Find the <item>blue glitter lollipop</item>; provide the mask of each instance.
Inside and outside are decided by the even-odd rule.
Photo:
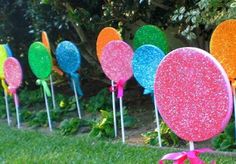
[[[8,44],[4,44],[4,47],[7,53],[8,57],[13,57],[13,54],[11,49],[9,45]]]
[[[79,116],[81,119],[81,116],[78,101],[77,94],[80,96],[84,95],[83,94],[80,85],[79,78],[79,74],[76,72],[79,68],[81,63],[81,59],[79,50],[77,48],[72,42],[68,41],[64,41],[59,43],[56,49],[56,58],[58,62],[59,66],[62,70],[68,74],[71,79],[73,86],[74,92],[75,90],[75,95],[77,106]]]
[[[147,44],[140,47],[135,51],[132,62],[132,66],[135,79],[138,81],[141,86],[145,88],[144,93],[144,94],[148,94],[150,93],[153,95],[154,90],[154,86],[155,76],[157,68],[161,61],[164,57],[164,52],[160,49],[153,45],[152,45]],[[155,113],[158,135],[159,146],[161,147],[162,145],[161,141],[160,128],[159,118],[158,111],[155,100],[154,96],[154,99]]]
[[[142,87],[144,87],[144,94],[146,94],[153,93],[154,87],[155,74],[158,66],[161,61],[164,57],[165,56],[163,51],[155,46],[146,44],[140,47],[135,51],[134,56],[132,62],[132,66],[134,74],[135,79],[137,80]]]

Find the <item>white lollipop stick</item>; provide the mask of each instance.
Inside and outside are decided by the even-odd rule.
[[[54,90],[53,82],[52,75],[50,75],[50,85],[52,96],[53,109],[56,109],[56,103],[55,99]]]
[[[7,93],[4,89],[4,96],[6,109],[7,119],[7,120],[9,127],[11,123],[10,116],[9,107],[8,102],[8,98]]]
[[[155,110],[154,108],[155,112],[156,120],[158,135],[159,147],[162,147],[161,132],[159,120],[158,109],[157,108],[155,96],[153,96],[154,98],[154,104]]]
[[[49,127],[49,130],[52,131],[52,126],[51,121],[49,108],[48,103],[46,92],[43,90],[45,102],[47,114]]]
[[[114,82],[112,79],[111,83],[112,87],[112,100],[113,114],[114,129],[115,138],[116,136],[117,138],[117,128],[116,115],[116,111],[115,96],[114,86]]]
[[[73,88],[75,96],[76,102],[76,104],[78,112],[79,119],[81,119],[81,113],[79,104],[78,97],[75,84],[74,80],[72,79]]]
[[[190,151],[193,151],[194,149],[194,142],[193,141],[189,141]]]
[[[17,119],[17,127],[19,130],[21,126],[20,123],[19,109],[19,107],[17,103],[16,103],[15,104],[16,113]],[[14,95],[14,99],[15,99],[17,99],[16,95]],[[17,101],[15,100],[15,102]]]
[[[122,138],[122,142],[125,143],[125,136],[124,125],[123,112],[123,104],[122,97],[119,98],[120,107],[120,111],[121,125]]]

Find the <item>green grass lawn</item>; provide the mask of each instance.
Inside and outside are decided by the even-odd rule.
[[[5,125],[0,125],[0,163],[84,163],[88,164],[93,163],[97,163],[101,164],[108,163],[120,163],[124,164],[131,163],[137,164],[138,163],[156,163],[164,154],[174,151],[170,149],[166,150],[145,146],[135,146],[125,145],[121,143],[112,143],[111,141],[99,140],[95,138],[91,138],[86,135],[78,137],[78,136],[65,137],[55,133],[48,134],[44,134],[39,132],[26,130],[19,130],[14,128],[10,128]],[[214,159],[220,164],[231,164],[236,163],[236,157],[228,157],[222,156],[222,157],[211,154],[206,154],[201,157],[208,162]]]

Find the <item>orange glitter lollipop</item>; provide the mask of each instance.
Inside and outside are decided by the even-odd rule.
[[[46,32],[44,30],[42,33],[42,41],[43,43],[48,49],[50,52],[50,45],[48,37]]]
[[[230,79],[235,79],[236,77],[236,47],[235,49],[236,43],[236,20],[234,19],[230,19],[232,20],[227,20],[218,25],[214,31],[211,38],[210,43],[210,52],[222,65],[226,71]]]
[[[115,29],[111,27],[105,27],[105,28],[101,30],[99,34],[97,40],[96,45],[97,55],[100,62],[101,59],[102,51],[106,44],[110,42],[110,41],[117,40],[122,40],[122,39],[119,32]]]

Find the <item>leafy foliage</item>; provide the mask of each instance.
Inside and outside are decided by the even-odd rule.
[[[69,119],[66,119],[61,122],[59,126],[60,133],[63,135],[67,135],[74,134],[78,131],[81,123],[81,120],[77,118],[73,118]]]
[[[236,145],[234,133],[235,129],[234,124],[234,122],[230,122],[226,128],[224,132],[219,135],[212,140],[212,144],[217,150],[226,151],[234,151],[235,153],[236,149]]]
[[[84,101],[83,104],[84,109],[88,111],[89,112],[96,112],[102,109],[111,109],[111,97],[109,92],[107,88],[105,88],[101,90],[97,95],[90,97],[88,101]]]
[[[174,134],[168,126],[162,121],[160,125],[161,130],[161,134],[162,144],[166,146],[174,146],[179,145],[180,141],[180,138]],[[156,145],[157,145],[159,141],[158,140],[158,133],[156,128],[155,131],[149,131],[145,133],[141,134],[143,136],[144,142],[145,144]]]
[[[99,137],[105,137],[110,138],[114,137],[114,126],[113,117],[113,113],[108,111],[102,110],[100,110],[101,116],[100,120],[97,121],[99,122],[94,122],[92,129],[90,133],[90,136],[101,138]],[[124,127],[126,128],[130,128],[134,126],[136,121],[132,116],[129,116],[127,111],[125,109],[124,114]],[[121,117],[120,116],[120,113],[117,113],[117,118]],[[120,123],[117,123],[118,127],[120,126]]]
[[[180,25],[180,28],[181,34],[189,40],[193,40],[197,38],[197,36],[202,35],[203,31],[211,31],[213,27],[214,27],[224,20],[231,19],[236,17],[236,1],[234,0],[198,0],[200,1],[195,1],[195,5],[186,6],[182,6],[176,10],[175,10],[171,20]],[[205,37],[209,38],[209,34]]]

